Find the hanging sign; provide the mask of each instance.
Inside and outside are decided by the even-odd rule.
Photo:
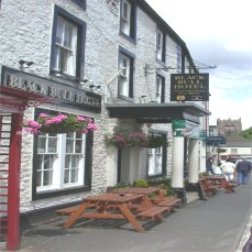
[[[209,74],[171,74],[171,101],[208,101],[209,99]]]

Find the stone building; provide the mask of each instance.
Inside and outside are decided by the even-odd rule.
[[[40,113],[68,113],[89,117],[96,123],[98,130],[87,134],[72,133],[31,135],[23,132],[20,150],[20,212],[33,211],[75,202],[80,200],[88,194],[101,192],[118,183],[130,183],[140,178],[172,177],[173,188],[183,188],[185,173],[191,183],[197,183],[198,173],[205,170],[206,145],[200,135],[207,127],[205,118],[208,114],[205,101],[179,102],[170,100],[171,74],[199,74],[184,41],[176,33],[144,0],[45,0],[41,1],[31,0],[24,1],[16,0],[9,0],[2,3],[0,11],[0,59],[1,91],[0,98],[1,106],[0,113],[2,122],[11,124],[8,115],[24,115],[19,120],[24,123],[30,119],[36,119]],[[104,139],[109,134],[113,134],[115,127],[132,132],[139,131],[164,138],[169,144],[153,147],[118,148],[118,146],[107,146]],[[175,125],[182,122],[183,126],[179,128]],[[3,168],[8,170],[8,161]],[[13,100],[18,103],[14,107]]]

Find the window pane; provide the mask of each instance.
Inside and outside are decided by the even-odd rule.
[[[45,186],[52,185],[52,173],[53,173],[50,169],[49,171],[45,171],[44,174],[44,180],[43,185]]]
[[[68,169],[66,169],[64,175],[64,183],[69,183],[70,174],[70,170]]]
[[[39,136],[38,139],[38,153],[45,153],[46,151],[46,138],[43,136]]]
[[[71,156],[70,155],[66,155],[65,162],[65,168],[70,168],[71,166],[71,162],[70,164],[71,161],[71,157],[70,159]]]
[[[77,166],[77,156],[72,156],[72,168],[78,167]]]
[[[52,169],[53,167],[54,159],[55,159],[54,155],[44,155],[44,169]]]
[[[66,152],[69,153],[74,153],[74,141],[72,140],[67,140],[66,145]]]
[[[74,136],[74,132],[70,132],[66,134],[66,137],[69,138],[73,138]]]
[[[78,176],[78,171],[79,170],[75,169],[73,171],[72,169],[71,177],[71,181],[72,183],[77,182]]]
[[[64,46],[69,47],[67,48],[71,48],[72,46],[72,41],[73,33],[72,31],[73,27],[68,23],[67,22],[65,26],[64,41]]]
[[[76,140],[75,153],[82,153],[82,141],[80,140]]]
[[[64,25],[63,21],[61,17],[58,17],[58,20],[56,30],[56,43],[63,44],[63,37]]]
[[[57,151],[57,138],[49,138],[48,141],[48,152],[51,153],[56,153]]]
[[[79,132],[76,132],[76,139],[82,139],[83,134]]]

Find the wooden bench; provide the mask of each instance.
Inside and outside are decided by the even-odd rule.
[[[78,209],[79,205],[74,206],[61,209],[59,209],[55,211],[57,213],[55,214],[62,215],[70,215],[70,214]]]
[[[172,196],[168,197],[164,197],[159,200],[154,200],[154,204],[156,204],[156,205],[161,207],[164,206],[168,206],[172,208],[176,207],[180,207],[182,203],[182,200],[176,197]]]
[[[224,176],[211,176],[207,178],[206,179],[212,182],[210,183],[212,184],[219,188],[223,188],[226,189],[226,192],[235,192],[234,187],[238,186],[237,185],[233,183],[226,180]]]
[[[212,184],[209,180],[204,178],[205,179],[201,179],[200,178],[199,183],[202,189],[205,193],[208,198],[211,194],[212,195],[216,194],[216,192],[219,187],[215,185]]]
[[[234,188],[236,185],[229,182],[225,180],[222,180],[220,184],[221,186],[222,187],[226,189],[226,192],[234,192],[235,191]]]
[[[140,218],[146,219],[146,218],[159,221],[161,222],[163,219],[162,213],[163,214],[170,211],[171,209],[172,208],[168,206],[164,207],[154,206],[150,208],[148,208],[142,211],[137,214],[137,217]]]

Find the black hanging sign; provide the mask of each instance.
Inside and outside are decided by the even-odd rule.
[[[171,74],[171,101],[209,101],[209,74]]]

